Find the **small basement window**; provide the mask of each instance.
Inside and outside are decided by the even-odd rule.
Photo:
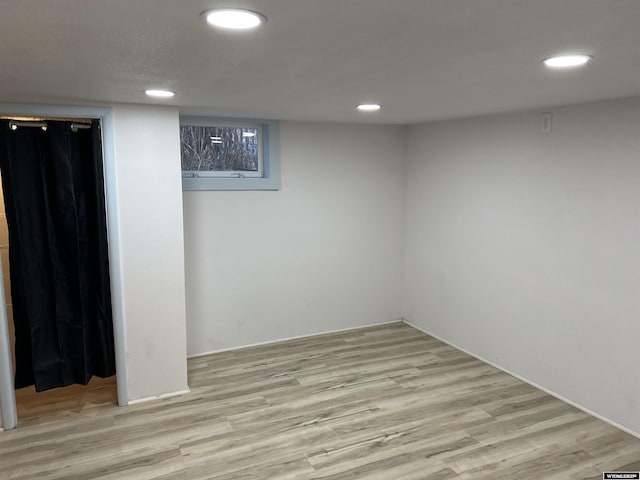
[[[279,152],[278,123],[273,121],[225,119],[216,119],[204,117],[182,117],[180,128],[181,162],[184,190],[276,190],[280,187],[279,164]]]

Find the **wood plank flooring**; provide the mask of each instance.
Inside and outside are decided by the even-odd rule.
[[[603,470],[640,470],[640,441],[534,388],[408,326],[400,323],[221,353],[188,361],[191,394],[123,408],[116,407],[111,400],[31,418],[15,431],[0,433],[0,479],[128,480],[262,480],[334,480],[493,479],[548,480],[601,479]]]
[[[70,414],[81,413],[96,406],[107,404],[117,404],[116,376],[106,378],[93,377],[87,385],[73,385],[37,393],[33,386],[16,390],[16,400],[20,427],[34,423],[37,424],[44,418],[62,417]]]

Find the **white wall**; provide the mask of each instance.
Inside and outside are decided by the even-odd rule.
[[[637,356],[640,333],[640,98],[553,109],[553,134],[539,134],[539,111],[429,124],[409,128],[406,177],[406,243],[403,316],[412,323],[640,433],[640,363]]]
[[[188,351],[190,355],[284,338],[395,320],[399,318],[402,241],[402,169],[404,131],[402,127],[366,126],[286,122],[281,125],[282,190],[276,191],[184,192]]]
[[[115,333],[124,337],[126,362],[127,401],[130,401],[187,390],[185,301],[184,286],[184,254],[179,136],[179,117],[177,108],[128,105],[116,105],[112,112],[114,164],[107,165],[107,187],[114,190],[109,207],[111,216],[117,208],[118,230],[110,232],[110,247],[120,263],[112,267],[112,274],[121,281],[122,290],[114,292],[114,308],[121,302],[122,310],[114,315],[122,315],[124,329]],[[123,366],[121,362],[118,367],[120,373]]]

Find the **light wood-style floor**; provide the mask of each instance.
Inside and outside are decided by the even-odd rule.
[[[191,394],[120,409],[109,402],[31,419],[15,431],[0,433],[0,479],[129,480],[184,480],[217,479],[249,480],[366,479],[370,480],[477,479],[561,480],[602,478],[603,470],[640,470],[640,441],[522,382],[405,325],[395,324],[221,353],[189,361]]]

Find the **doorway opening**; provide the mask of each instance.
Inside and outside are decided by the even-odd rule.
[[[60,371],[60,378],[53,378],[46,373],[32,382],[25,378],[25,372],[16,371],[16,336],[14,324],[14,302],[12,298],[11,286],[33,283],[33,278],[25,280],[25,263],[20,261],[13,266],[9,256],[15,259],[20,257],[12,251],[12,244],[10,240],[9,229],[13,228],[13,235],[16,239],[17,220],[24,212],[26,208],[16,208],[15,201],[25,190],[25,183],[21,186],[14,184],[8,197],[11,201],[9,205],[4,204],[6,191],[0,193],[0,253],[3,270],[2,280],[6,305],[7,326],[1,326],[8,331],[9,342],[11,346],[11,361],[12,373],[16,381],[16,386],[21,387],[15,390],[15,405],[17,409],[17,419],[21,422],[27,422],[32,419],[46,417],[47,419],[58,416],[65,416],[82,411],[84,415],[90,408],[107,403],[117,404],[117,394],[116,377],[105,374],[109,369],[84,369],[84,374],[72,371],[67,366]],[[87,131],[92,130],[94,138],[97,130],[100,164],[98,198],[102,195],[102,210],[106,209],[104,182],[102,139],[100,132],[100,119],[72,117],[25,117],[11,116],[10,118],[1,117],[11,130],[24,129],[40,129],[46,132],[47,128],[67,128],[72,134],[79,132],[86,137]],[[58,277],[45,286],[51,294],[47,296],[56,309],[56,317],[61,316],[58,300]],[[59,261],[61,266],[54,276],[58,275],[62,271],[68,270],[68,259],[56,252],[54,256],[60,257],[52,260],[52,262]],[[75,279],[75,284],[66,290],[86,290],[87,278],[80,276]],[[4,428],[14,428],[6,414],[6,397],[2,406]],[[23,303],[19,308],[21,319],[24,315],[25,307],[24,287],[20,286],[21,291],[17,299]],[[107,266],[106,284],[109,289],[108,262],[108,255],[105,250],[102,254],[104,262]],[[78,182],[78,177],[86,173],[68,172],[72,182]],[[22,351],[17,353],[22,356],[23,365],[25,356],[24,339],[24,330],[18,336],[22,335]],[[106,249],[106,216],[103,211],[104,239]],[[110,341],[111,354],[113,357],[114,341],[112,332]],[[50,238],[44,242],[49,245],[56,244],[56,239]],[[71,344],[63,346],[67,350],[73,350],[78,346]],[[50,173],[44,168],[41,172],[41,180]],[[66,193],[57,196],[58,200],[67,201]],[[63,340],[57,339],[58,344],[63,348],[62,343],[68,342],[70,337]],[[40,185],[36,176],[33,183],[41,186],[46,185],[49,179]],[[20,254],[24,257],[26,248],[22,245]],[[48,216],[52,211],[48,210],[40,215]],[[63,250],[58,245],[50,250]],[[51,218],[46,218],[51,230]],[[82,212],[86,216],[90,216],[92,212]],[[80,235],[80,243],[87,240]],[[40,347],[36,344],[39,340],[34,343],[34,350]],[[70,330],[65,323],[61,328]],[[61,331],[59,324],[54,330]],[[106,378],[92,376],[101,374]],[[81,310],[87,305],[78,305]],[[17,284],[14,275],[19,277]],[[109,318],[111,308],[109,299]],[[101,305],[96,310],[103,310]],[[51,362],[50,358],[43,363]],[[27,256],[32,252],[26,251]],[[54,230],[58,230],[54,223]],[[85,229],[78,226],[78,230]],[[75,139],[67,142],[73,143]],[[83,197],[87,192],[82,192]],[[88,256],[86,251],[83,256]],[[19,328],[24,329],[24,324]],[[110,361],[115,364],[115,359]],[[64,145],[64,140],[60,145]]]

